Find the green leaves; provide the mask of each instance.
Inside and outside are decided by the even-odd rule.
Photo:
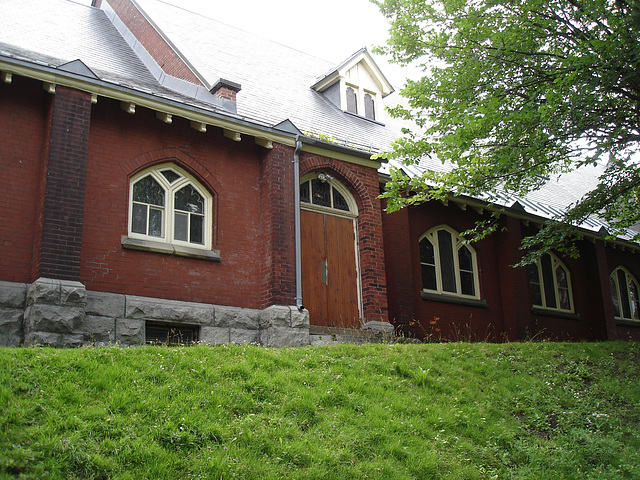
[[[393,177],[386,196],[392,209],[434,198],[433,189],[471,195],[503,191],[523,195],[540,186],[540,178],[563,173],[579,167],[615,158],[620,167],[608,169],[597,190],[572,207],[560,221],[571,224],[591,213],[629,225],[638,219],[638,197],[631,194],[636,185],[637,167],[640,145],[640,7],[638,1],[584,0],[435,0],[427,4],[417,0],[374,1],[390,21],[390,36],[387,45],[378,49],[400,63],[419,62],[425,66],[425,77],[407,83],[401,93],[408,100],[408,106],[389,109],[391,116],[415,120],[417,128],[395,142],[387,156],[410,164],[418,162],[426,156],[434,156],[451,167],[447,173],[428,173],[413,181],[402,180],[400,174]],[[611,190],[629,193],[615,197],[604,195]],[[414,192],[406,198],[400,198],[409,186]]]

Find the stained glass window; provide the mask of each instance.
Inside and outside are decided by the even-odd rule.
[[[477,275],[475,253],[472,249],[464,244],[463,240],[456,232],[444,227],[438,227],[423,235],[419,243],[420,258],[423,290],[457,296],[465,296],[478,298],[477,286]]]
[[[638,283],[632,274],[622,267],[619,267],[611,273],[610,278],[611,295],[615,317],[621,320],[625,320],[640,321],[640,289]]]
[[[131,205],[130,232],[135,235],[157,239],[163,239],[167,242],[183,242],[197,246],[205,246],[211,241],[207,239],[207,217],[210,213],[209,200],[200,186],[185,173],[173,167],[168,168],[166,166],[154,167],[141,177],[133,181],[131,193],[132,200]]]

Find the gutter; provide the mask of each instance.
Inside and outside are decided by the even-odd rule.
[[[300,197],[300,188],[299,153],[302,148],[302,142],[299,133],[296,137],[296,145],[293,158],[294,170],[294,219],[295,241],[295,264],[296,286],[296,299],[295,297],[296,306],[300,311],[304,309],[302,295],[302,278],[301,240]]]

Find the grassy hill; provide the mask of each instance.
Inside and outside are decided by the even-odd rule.
[[[640,478],[640,343],[613,343],[404,344],[267,349],[255,346],[103,348],[61,349],[39,348],[0,349],[0,478],[38,479],[217,479],[238,478],[261,479],[444,479],[607,479]]]

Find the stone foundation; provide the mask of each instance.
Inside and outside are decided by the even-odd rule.
[[[0,346],[36,345],[69,346],[118,344],[125,347],[145,344],[145,325],[147,321],[174,327],[184,326],[197,327],[199,343],[212,345],[226,343],[254,343],[276,347],[309,345],[309,316],[307,310],[299,311],[296,307],[274,305],[262,310],[177,301],[110,293],[88,291],[78,282],[40,278],[30,285],[7,282],[0,282]]]

